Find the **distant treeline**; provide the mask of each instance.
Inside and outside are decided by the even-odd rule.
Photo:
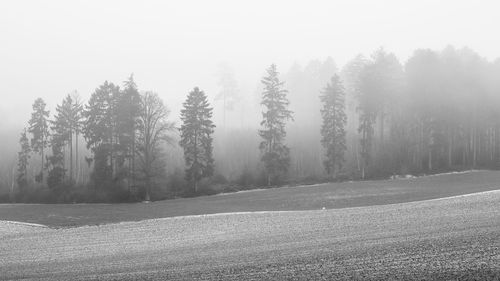
[[[403,66],[393,54],[380,49],[369,58],[358,56],[338,71],[332,59],[313,62],[303,70],[295,64],[286,75],[280,75],[275,64],[270,66],[261,81],[260,108],[262,113],[259,119],[251,120],[261,129],[235,133],[218,143],[214,136],[213,110],[205,93],[196,87],[188,95],[182,109],[179,128],[171,121],[167,107],[155,92],[139,92],[132,75],[120,86],[106,81],[96,89],[85,104],[76,93],[67,95],[51,117],[42,98],[35,100],[31,118],[21,134],[15,187],[11,190],[9,200],[20,202],[72,202],[135,201],[197,195],[265,186],[351,179],[380,178],[404,174],[417,174],[476,168],[497,169],[500,165],[500,61],[489,62],[470,50],[449,47],[441,51],[417,50]],[[238,103],[234,79],[227,75],[222,86],[225,127],[227,103]],[[183,150],[185,169],[167,172],[168,152],[178,146]],[[243,167],[227,179],[218,167],[239,166]],[[258,154],[258,163],[252,162],[251,154]],[[226,139],[238,140],[236,146]],[[224,153],[219,159],[214,151]],[[214,150],[214,141],[220,146]]]

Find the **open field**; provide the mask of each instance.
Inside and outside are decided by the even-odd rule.
[[[52,205],[38,204],[0,204],[0,220],[18,221],[42,224],[53,227],[69,227],[101,224],[180,216],[234,212],[277,211],[333,209],[352,207],[390,204],[439,198],[484,191],[500,189],[500,171],[473,171],[461,173],[439,175],[409,179],[400,179],[394,180],[336,183],[297,187],[279,188],[264,190],[258,190],[212,196],[161,201],[148,204],[139,203],[129,204],[56,204]]]
[[[37,280],[286,280],[376,279],[381,280],[401,279],[410,280],[500,280],[500,189],[440,199],[400,203],[393,202],[399,197],[402,201],[410,201],[412,193],[434,198],[441,194],[467,193],[465,186],[471,184],[471,190],[491,189],[500,178],[499,172],[474,172],[465,174],[445,175],[409,180],[356,183],[359,189],[350,196],[342,193],[349,184],[279,189],[146,204],[125,204],[117,206],[142,206],[156,210],[161,206],[169,209],[173,201],[193,204],[199,200],[218,200],[236,208],[237,202],[248,208],[243,202],[255,198],[259,206],[268,206],[272,211],[247,212],[162,218],[137,221],[138,216],[120,223],[74,227],[52,228],[37,225],[0,221],[0,280],[16,279]],[[335,194],[340,198],[332,202],[359,204],[368,202],[367,206],[341,208],[339,203],[325,206],[333,209],[319,210],[318,205],[329,201],[326,197]],[[275,211],[262,194],[275,195],[274,200],[284,200],[285,195],[279,193],[298,194],[290,197],[289,205],[276,204]],[[388,205],[365,185],[385,191],[387,196],[394,194]],[[96,210],[112,210],[112,205],[97,205]],[[279,211],[295,206],[310,210]],[[420,191],[415,193],[393,190],[410,190],[410,186]],[[318,197],[316,202],[308,194],[309,190]],[[113,220],[126,215],[123,211]],[[76,205],[90,209],[90,205]],[[27,205],[23,207],[36,207],[41,205]],[[98,223],[108,222],[100,219]]]
[[[244,213],[181,217],[62,229],[20,225],[4,222],[0,224],[1,228],[11,230],[0,232],[0,279],[93,280],[211,280],[250,280],[265,279],[284,280],[379,279],[418,279],[489,280],[498,280],[500,273],[500,190],[436,200],[387,205],[328,210]]]

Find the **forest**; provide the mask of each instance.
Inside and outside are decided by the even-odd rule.
[[[392,53],[380,48],[367,57],[359,55],[339,69],[332,58],[311,61],[303,67],[295,63],[285,72],[273,63],[265,70],[254,93],[244,96],[232,72],[226,69],[220,73],[218,84],[221,91],[211,100],[204,91],[195,85],[185,96],[179,116],[172,116],[169,101],[156,92],[142,90],[131,75],[119,84],[107,81],[97,86],[86,102],[76,91],[63,96],[52,113],[42,96],[33,102],[31,117],[19,134],[16,167],[1,169],[0,201],[57,203],[68,202],[132,202],[204,195],[258,188],[337,181],[380,179],[474,169],[498,169],[500,164],[500,59],[489,61],[470,49],[449,47],[442,50],[418,49],[403,63]]]

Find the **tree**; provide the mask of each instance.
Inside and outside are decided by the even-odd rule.
[[[263,129],[259,130],[259,134],[263,139],[259,146],[262,155],[260,159],[264,162],[267,175],[268,187],[281,175],[287,173],[290,163],[289,148],[283,143],[286,135],[285,127],[286,121],[292,119],[292,111],[288,110],[289,102],[287,96],[288,91],[283,88],[284,82],[279,81],[276,65],[272,64],[267,70],[268,75],[261,80],[264,85],[264,90],[262,94],[262,100],[261,105],[265,106],[265,110],[262,114],[263,118],[261,122]]]
[[[25,128],[21,134],[20,141],[21,150],[18,154],[17,182],[19,188],[21,193],[25,192],[28,185],[28,170],[27,170],[31,152],[31,148],[27,134],[27,129]]]
[[[233,110],[235,105],[240,99],[238,92],[238,88],[237,83],[234,77],[232,69],[226,64],[221,64],[219,67],[219,75],[218,86],[220,87],[220,91],[216,97],[215,96],[215,101],[222,100],[223,102],[223,125],[224,133],[226,130],[226,111],[229,110],[229,111]]]
[[[99,188],[109,188],[113,186],[113,178],[115,174],[115,147],[117,142],[116,133],[116,116],[115,111],[117,98],[120,94],[120,89],[112,83],[105,81],[103,85],[99,86],[91,96],[84,112],[85,119],[84,128],[84,136],[87,142],[87,148],[90,148],[93,153],[94,172],[92,176],[94,180],[94,184]]]
[[[29,121],[29,131],[32,135],[31,144],[33,151],[38,153],[39,152],[41,156],[41,170],[40,174],[36,176],[36,182],[43,182],[44,153],[44,149],[48,146],[49,128],[48,124],[49,122],[49,110],[46,110],[46,104],[41,97],[35,100],[33,107],[33,111],[31,117]]]
[[[321,129],[321,133],[322,137],[321,142],[326,151],[326,159],[324,162],[325,169],[328,174],[335,177],[337,171],[341,170],[344,159],[344,154],[347,148],[346,143],[346,134],[345,127],[347,120],[345,109],[345,95],[343,86],[338,75],[334,75],[321,94],[320,99],[323,104],[321,111],[323,121]]]
[[[212,176],[214,171],[214,160],[212,156],[212,139],[211,135],[214,131],[215,126],[212,121],[212,109],[209,105],[206,94],[196,86],[189,94],[186,100],[183,104],[184,107],[181,111],[181,116],[182,124],[180,129],[181,137],[179,144],[183,148],[186,167],[186,179],[193,183],[194,191],[197,192],[198,188],[198,182],[204,177]]]
[[[60,194],[63,190],[62,189],[65,178],[66,171],[64,163],[64,155],[63,148],[68,139],[69,139],[67,127],[59,127],[64,125],[62,121],[56,117],[56,121],[53,123],[55,124],[53,128],[54,132],[51,137],[51,143],[52,155],[48,157],[47,165],[48,173],[47,184],[49,188],[56,192]]]
[[[359,136],[358,130],[359,126],[358,109],[358,103],[360,99],[361,83],[361,75],[368,62],[368,60],[362,55],[358,55],[346,64],[343,68],[340,74],[343,85],[345,89],[345,99],[347,119],[347,142],[349,145],[348,149],[351,161],[352,161],[359,172],[362,168],[360,159]]]
[[[375,78],[371,73],[369,68],[364,68],[361,74],[359,104],[357,109],[359,113],[359,123],[358,132],[361,136],[360,141],[361,150],[360,154],[362,159],[361,174],[363,180],[365,177],[366,169],[371,162],[372,154],[372,148],[374,133],[374,126],[378,112],[377,109],[377,96],[370,94],[369,89]]]
[[[73,101],[70,95],[67,95],[63,100],[61,104],[56,106],[56,114],[53,121],[51,121],[52,125],[51,127],[53,134],[51,141],[52,150],[53,154],[51,157],[53,158],[61,157],[60,164],[58,159],[57,165],[53,165],[54,163],[49,163],[49,165],[53,166],[57,166],[61,165],[63,169],[65,168],[63,147],[67,145],[69,146],[70,160],[70,180],[72,180],[73,166],[73,159],[72,138],[74,129],[73,128]],[[49,158],[49,162],[51,162],[55,159],[50,160]],[[63,155],[55,155],[59,153]]]
[[[75,166],[77,173],[76,181],[78,182],[79,177],[80,173],[79,147],[79,136],[83,131],[83,104],[77,92],[75,91],[72,96],[73,103],[72,104],[71,116],[70,120],[71,122],[71,126],[75,135],[75,154],[76,166]],[[73,172],[70,177],[73,178]]]
[[[118,152],[118,167],[121,168],[126,165],[125,174],[129,191],[130,193],[130,178],[134,181],[135,162],[136,146],[136,136],[140,112],[141,97],[134,79],[133,74],[132,73],[124,83],[124,87],[121,93],[118,97],[116,111],[118,143],[119,141]]]
[[[141,95],[139,118],[138,127],[138,132],[137,153],[141,162],[141,172],[145,181],[146,191],[145,201],[149,201],[152,184],[155,177],[164,171],[164,163],[158,160],[162,154],[161,143],[172,143],[172,137],[168,134],[175,129],[173,122],[168,121],[169,111],[157,93],[151,92],[146,92]]]

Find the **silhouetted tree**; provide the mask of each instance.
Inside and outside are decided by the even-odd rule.
[[[72,102],[71,116],[70,120],[72,129],[75,135],[75,159],[77,175],[76,182],[80,174],[79,146],[79,136],[83,131],[83,104],[77,92],[75,91],[72,96],[73,104]],[[71,178],[73,178],[73,173],[71,173]]]
[[[260,81],[264,84],[264,90],[261,103],[265,108],[262,114],[263,118],[261,125],[263,129],[259,130],[259,134],[263,139],[259,146],[262,155],[261,159],[264,163],[266,168],[268,187],[279,177],[280,174],[285,174],[288,170],[290,163],[289,149],[284,143],[284,139],[286,135],[285,127],[287,121],[292,119],[292,112],[288,108],[289,102],[287,96],[287,91],[283,87],[284,83],[279,80],[276,65],[272,64],[267,70],[267,76]]]
[[[181,111],[181,116],[182,124],[180,129],[181,137],[179,144],[184,150],[184,155],[186,166],[186,179],[193,183],[195,192],[197,192],[199,180],[205,177],[212,176],[214,171],[214,160],[212,156],[212,139],[211,135],[214,131],[215,126],[212,121],[212,109],[209,105],[206,94],[196,86],[189,94],[186,101],[182,104],[184,108]]]
[[[66,171],[64,161],[64,155],[63,148],[68,139],[66,128],[55,128],[54,132],[51,137],[51,144],[52,154],[48,158],[47,165],[48,172],[47,183],[48,187],[54,191],[57,195],[61,195],[64,191],[62,188],[65,181],[65,177]],[[55,127],[59,126],[61,123],[56,117]]]
[[[85,120],[84,131],[84,135],[87,142],[87,148],[90,148],[93,153],[93,158],[94,168],[93,177],[96,187],[105,188],[109,188],[113,186],[113,179],[115,171],[115,147],[117,142],[116,135],[116,116],[115,112],[117,96],[120,95],[119,87],[107,81],[102,85],[98,87],[91,96],[84,112]]]
[[[323,119],[321,130],[322,137],[321,142],[326,151],[326,157],[324,164],[326,172],[334,177],[336,176],[336,172],[341,170],[343,164],[346,147],[346,134],[345,127],[347,120],[345,109],[345,95],[343,86],[338,75],[334,75],[321,94],[320,99],[323,103],[323,107],[321,110],[322,119]]]
[[[35,178],[37,182],[43,182],[44,156],[44,149],[48,146],[49,128],[49,110],[46,110],[46,104],[42,98],[37,98],[32,106],[33,110],[31,117],[29,121],[29,129],[28,131],[32,134],[31,145],[34,152],[40,153],[41,157],[41,170],[39,175]]]
[[[225,64],[220,64],[218,86],[220,87],[220,91],[216,97],[215,96],[215,101],[222,100],[223,102],[223,124],[224,132],[226,129],[226,111],[229,110],[229,111],[233,110],[234,106],[239,100],[238,90],[237,83],[234,77],[232,70],[229,66]]]
[[[117,131],[119,146],[117,146],[118,152],[118,168],[123,169],[124,175],[127,179],[127,185],[130,192],[130,180],[134,181],[135,162],[136,146],[136,141],[137,127],[139,121],[141,98],[132,73],[124,83],[124,87],[121,93],[118,97],[116,111]]]
[[[17,184],[21,193],[25,193],[28,186],[28,170],[27,170],[30,158],[31,148],[27,134],[27,129],[25,128],[22,133],[19,141],[21,149],[18,153],[17,181]]]
[[[73,155],[72,143],[73,129],[73,101],[70,95],[67,95],[63,100],[61,104],[56,106],[56,114],[53,121],[51,121],[52,136],[51,143],[53,153],[52,157],[56,159],[56,158],[61,157],[61,162],[54,163],[54,159],[51,161],[49,158],[50,165],[53,167],[57,167],[62,166],[63,170],[65,168],[64,157],[64,146],[69,145],[70,161],[70,180],[72,180],[73,164],[72,165]],[[63,155],[56,155],[60,153]]]

